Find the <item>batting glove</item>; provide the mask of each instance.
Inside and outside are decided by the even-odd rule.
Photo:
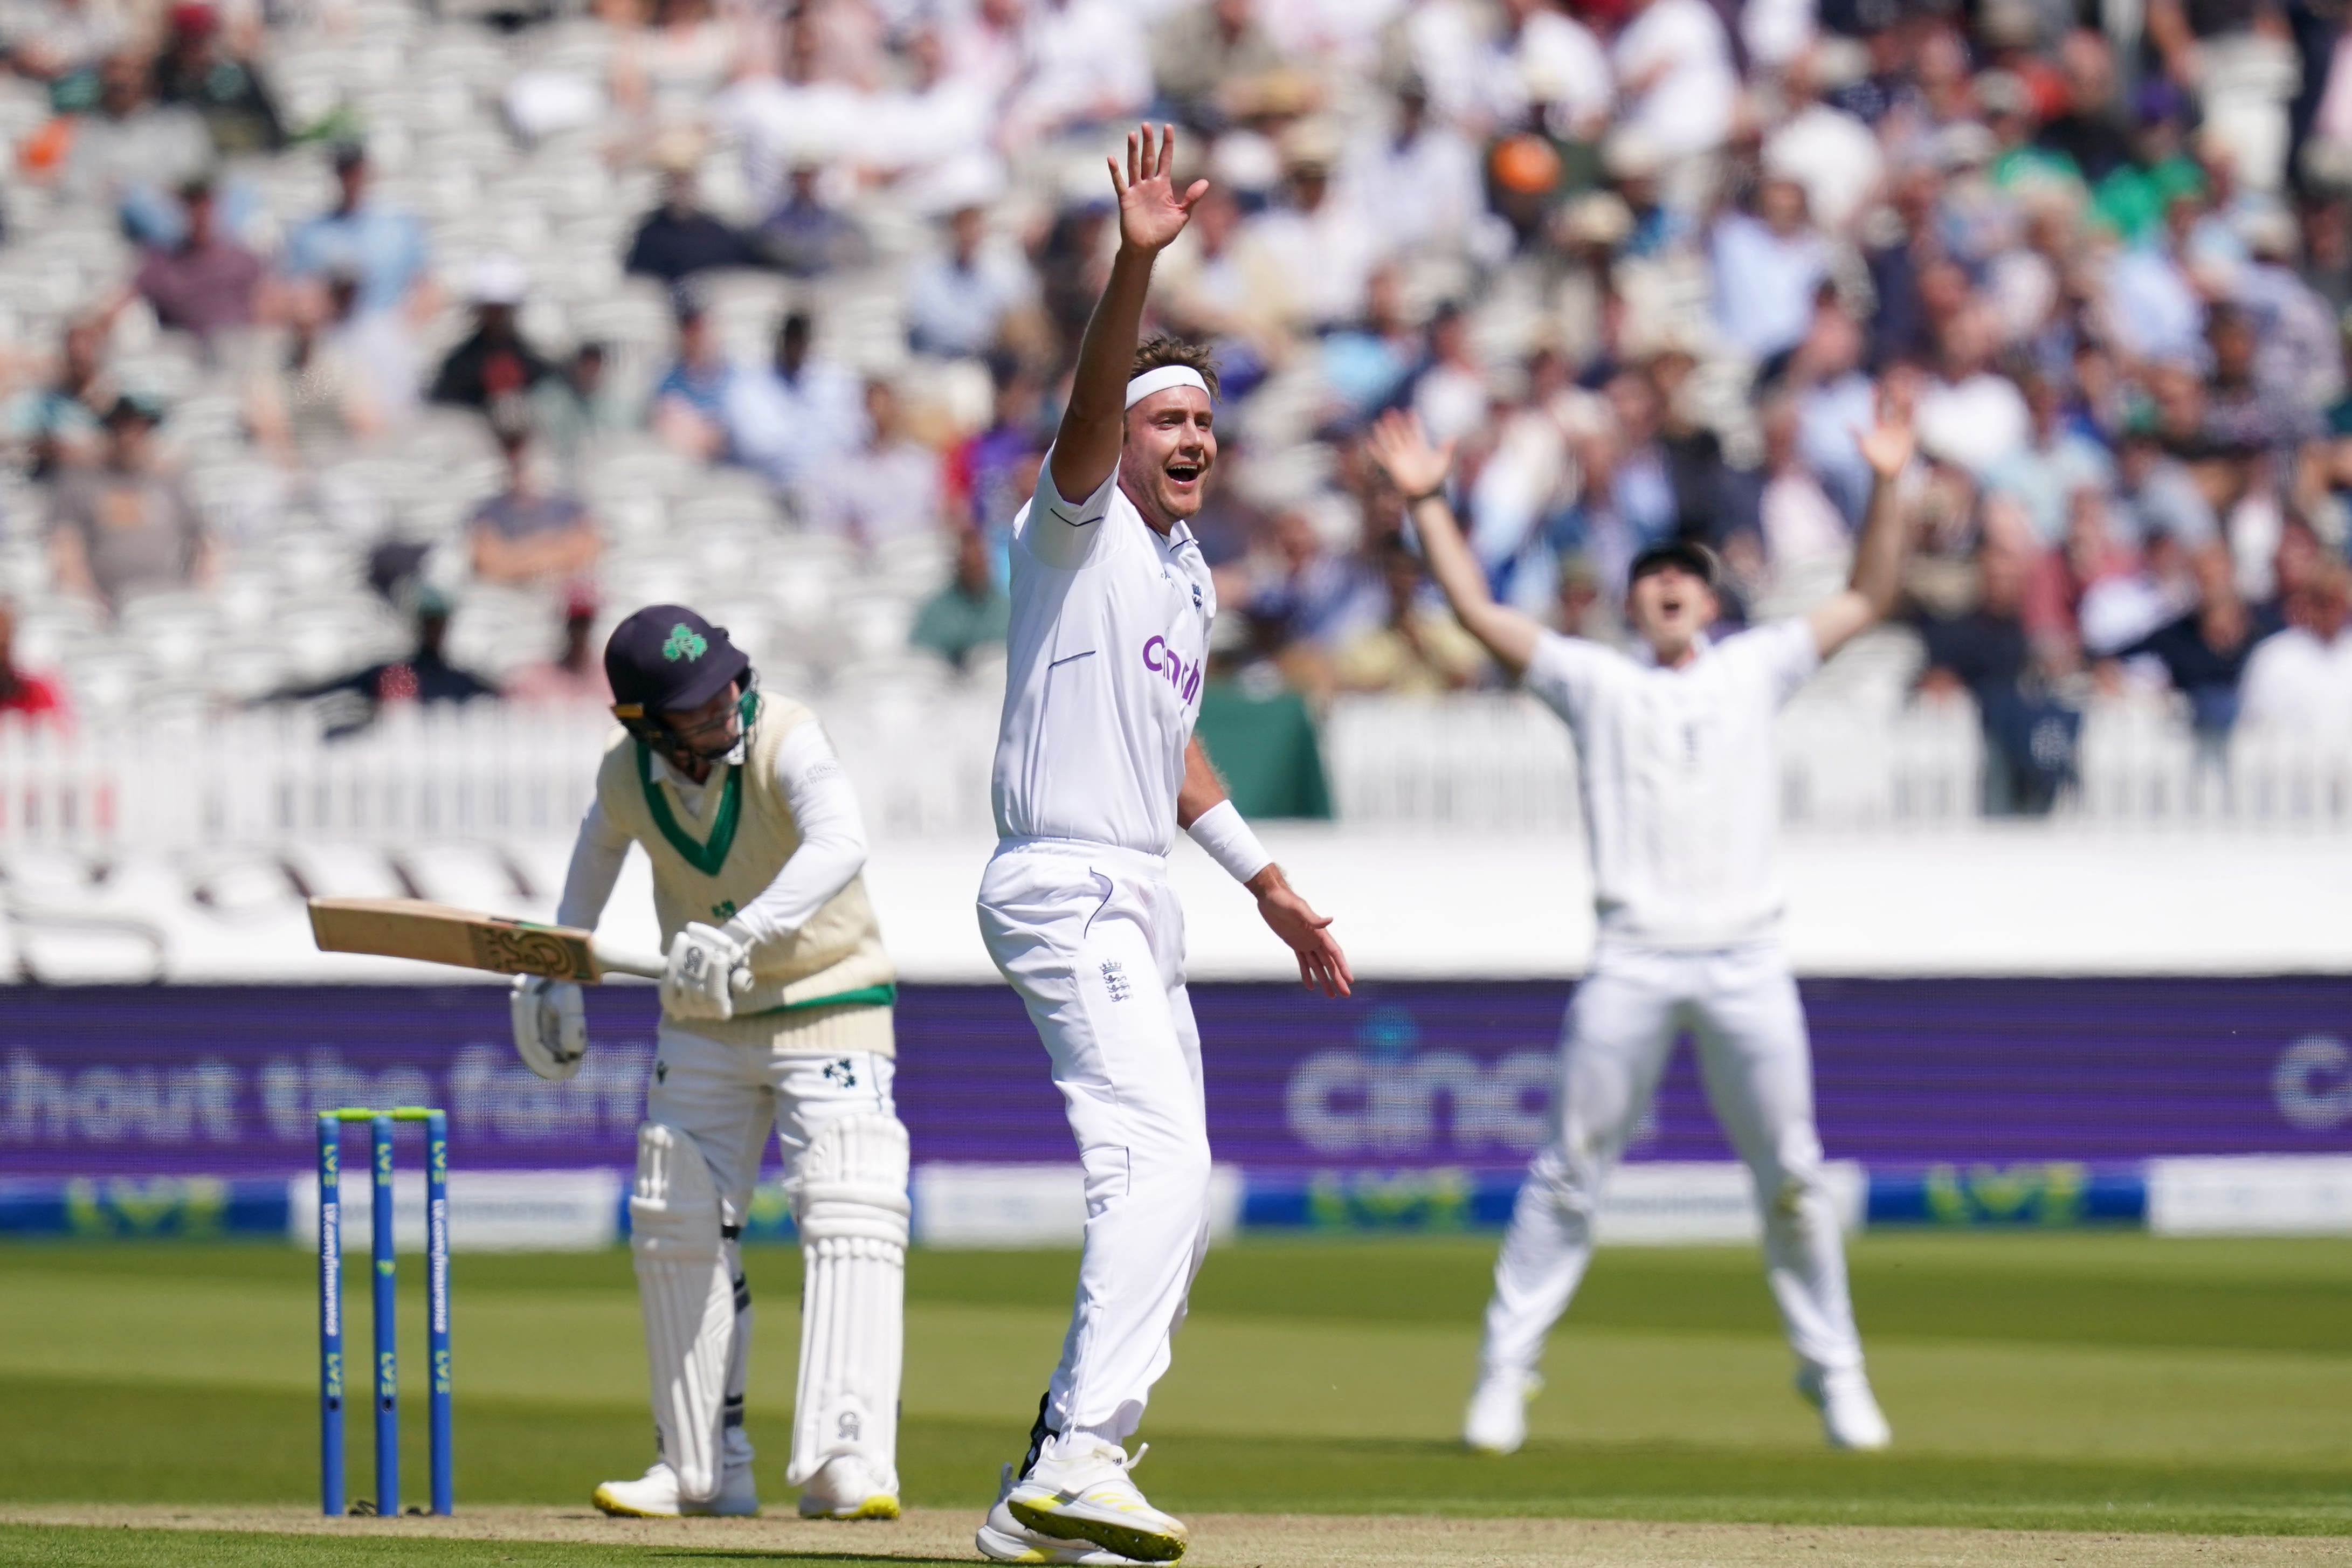
[[[750,989],[751,979],[747,950],[725,931],[698,923],[689,923],[673,939],[659,989],[663,1010],[675,1019],[726,1021],[733,1016],[733,997]]]
[[[588,1044],[582,988],[578,983],[533,975],[516,976],[510,992],[510,1018],[517,1053],[531,1072],[545,1081],[559,1082],[572,1079],[580,1071]]]

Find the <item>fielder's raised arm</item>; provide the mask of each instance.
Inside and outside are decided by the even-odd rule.
[[[1368,441],[1370,453],[1404,497],[1430,571],[1462,624],[1515,679],[1525,672],[1544,630],[1534,619],[1495,601],[1485,573],[1467,545],[1444,493],[1454,454],[1453,443],[1433,447],[1415,415],[1393,410],[1378,420]]]
[[[1872,470],[1873,481],[1862,535],[1857,544],[1848,588],[1812,609],[1807,618],[1822,657],[1825,659],[1846,642],[1887,616],[1896,601],[1907,529],[1899,497],[1899,481],[1915,451],[1911,389],[1892,375],[1881,386],[1875,423],[1870,430],[1854,432],[1859,450]]]

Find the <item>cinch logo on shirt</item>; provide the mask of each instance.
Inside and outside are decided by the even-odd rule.
[[[1163,637],[1155,635],[1145,643],[1142,652],[1143,664],[1147,669],[1165,675],[1181,701],[1190,703],[1197,694],[1202,674],[1201,665],[1196,663],[1188,669],[1181,656],[1170,647]]]

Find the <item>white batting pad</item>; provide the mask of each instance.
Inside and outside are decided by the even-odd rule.
[[[805,1263],[802,1343],[790,1482],[803,1486],[833,1457],[856,1454],[882,1488],[896,1494],[895,1447],[902,1359],[904,1267],[908,1231],[908,1143],[906,1130],[894,1115],[862,1115],[830,1121],[816,1131],[799,1165],[795,1211]]]
[[[725,1396],[735,1334],[736,1291],[722,1235],[719,1196],[703,1157],[683,1132],[649,1122],[639,1128],[637,1174],[630,1202],[633,1249],[646,1329],[653,1407],[664,1458],[677,1474],[681,1496],[699,1500],[715,1496],[721,1487]]]

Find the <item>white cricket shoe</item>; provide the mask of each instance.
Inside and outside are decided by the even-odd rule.
[[[801,1518],[846,1521],[898,1519],[901,1511],[898,1495],[877,1481],[863,1458],[845,1453],[827,1460],[803,1489],[796,1505]]]
[[[748,1464],[725,1469],[720,1492],[707,1500],[681,1497],[676,1474],[666,1461],[656,1461],[639,1479],[607,1481],[598,1486],[591,1496],[594,1506],[607,1514],[629,1517],[665,1518],[686,1516],[751,1517],[760,1512],[753,1475]]]
[[[974,1544],[983,1556],[996,1562],[1039,1564],[1124,1565],[1134,1561],[1086,1542],[1062,1540],[1027,1528],[1013,1516],[1006,1502],[1015,1484],[1014,1467],[1007,1462],[1002,1470],[998,1498],[976,1536]]]
[[[1799,1393],[1821,1411],[1825,1437],[1832,1447],[1850,1450],[1881,1450],[1891,1445],[1892,1428],[1879,1407],[1866,1376],[1860,1367],[1827,1370],[1809,1366],[1801,1370],[1796,1379]]]
[[[1514,1453],[1523,1445],[1527,1433],[1526,1406],[1542,1385],[1540,1378],[1531,1374],[1506,1371],[1486,1374],[1475,1390],[1465,1414],[1461,1441],[1471,1449],[1499,1456]]]
[[[1067,1458],[1041,1457],[1027,1476],[1015,1481],[1004,1505],[1014,1520],[1033,1531],[1068,1542],[1089,1542],[1118,1555],[1147,1563],[1172,1562],[1183,1555],[1190,1535],[1184,1523],[1150,1505],[1128,1473],[1142,1458],[1148,1445],[1130,1457],[1117,1444],[1097,1440]]]

